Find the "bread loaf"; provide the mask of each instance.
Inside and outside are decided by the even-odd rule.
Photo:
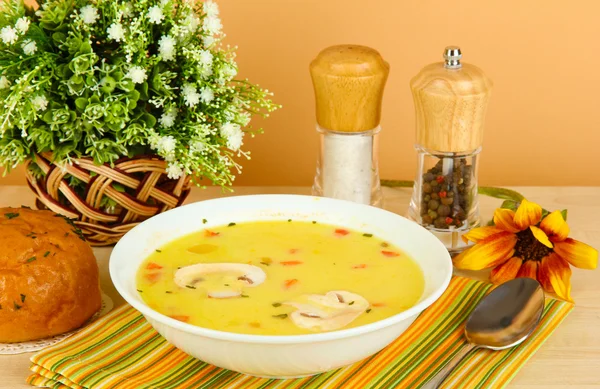
[[[0,208],[0,342],[17,342],[38,339],[67,332],[83,325],[101,307],[98,267],[92,251],[79,230],[67,219],[50,211],[39,211],[26,208]]]

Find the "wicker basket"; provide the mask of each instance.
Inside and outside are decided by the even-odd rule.
[[[59,166],[52,163],[52,153],[37,154],[35,160],[28,162],[27,176],[28,184],[37,197],[36,206],[40,209],[48,209],[74,220],[75,225],[81,229],[87,240],[93,246],[106,246],[116,243],[124,234],[142,221],[157,214],[181,205],[189,193],[191,187],[190,176],[185,176],[177,180],[168,179],[165,172],[166,162],[156,157],[127,158],[116,161],[113,167],[106,165],[97,165],[89,158],[72,159],[72,163]],[[79,194],[67,183],[71,176],[85,183],[85,192]],[[36,163],[45,175],[42,179],[36,179],[29,168],[32,161]],[[104,195],[118,205],[109,211],[100,207]],[[128,188],[125,192],[115,189],[115,187]]]

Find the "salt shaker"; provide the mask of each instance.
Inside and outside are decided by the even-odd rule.
[[[314,88],[316,104],[317,131],[320,135],[321,146],[313,188],[313,195],[341,199],[381,207],[382,199],[378,169],[378,148],[377,135],[380,131],[381,106],[384,88],[389,72],[389,66],[377,51],[369,47],[354,45],[337,45],[325,49],[310,63],[310,71]]]
[[[492,86],[491,80],[477,67],[461,61],[462,56],[460,48],[453,46],[444,48],[444,61],[431,64],[422,69],[410,82],[416,114],[416,148],[418,155],[418,172],[409,209],[409,217],[434,233],[445,245],[451,253],[458,253],[468,246],[460,237],[479,224],[478,189],[477,179],[478,157],[482,147],[484,123]]]

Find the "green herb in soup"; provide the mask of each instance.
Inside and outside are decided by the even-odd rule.
[[[423,293],[424,281],[420,266],[398,248],[380,239],[369,231],[356,231],[320,223],[283,221],[273,222],[230,223],[226,225],[202,230],[174,241],[155,251],[142,263],[137,276],[137,287],[146,303],[156,311],[181,321],[207,328],[230,332],[269,335],[288,335],[321,332],[354,327],[377,321],[404,311],[415,304]]]

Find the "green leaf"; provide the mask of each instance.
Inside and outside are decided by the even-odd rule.
[[[156,119],[153,115],[146,113],[145,113],[141,116],[140,120],[144,122],[146,124],[147,128],[152,128],[154,127],[156,123]]]
[[[504,200],[500,208],[509,209],[515,211],[518,209],[519,203],[513,200]]]
[[[117,191],[122,193],[126,192],[126,190],[124,186],[120,184],[115,182],[116,183],[112,183],[112,187]]]
[[[52,38],[56,43],[60,44],[64,42],[66,40],[67,36],[65,33],[60,32],[56,32],[52,34]]]
[[[136,104],[139,99],[140,99],[141,93],[136,90],[132,90],[132,91],[127,94],[129,95],[127,95],[129,99],[134,101]]]
[[[561,211],[561,213],[563,217],[564,220],[567,221],[568,211],[569,210],[565,209]]]
[[[149,99],[148,90],[148,84],[149,83],[145,82],[141,84],[140,87],[141,90],[139,91],[140,97],[142,100],[146,101]]]
[[[119,88],[127,92],[133,91],[135,89],[135,85],[131,80],[127,79],[122,79],[118,84]]]
[[[75,104],[78,110],[82,112],[84,111],[88,103],[88,99],[83,97],[82,97],[75,99]]]
[[[83,54],[88,54],[93,52],[90,44],[88,43],[90,42],[84,42],[80,45],[79,50],[79,52]]]

